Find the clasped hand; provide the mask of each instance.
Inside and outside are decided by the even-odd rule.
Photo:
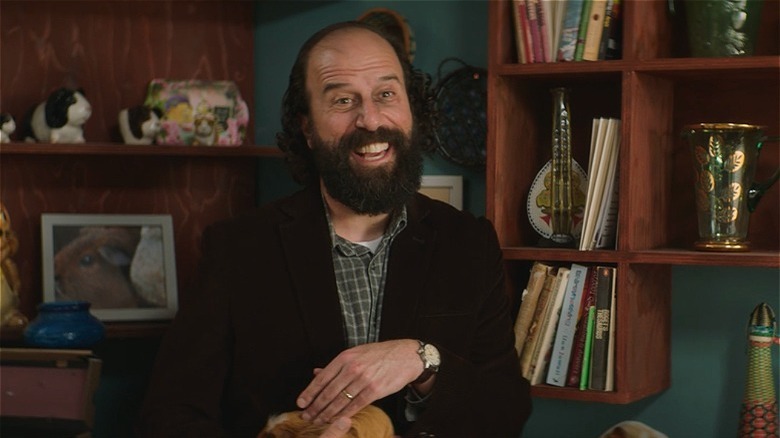
[[[339,417],[350,417],[372,402],[399,391],[419,376],[423,370],[423,365],[417,352],[420,343],[411,339],[405,339],[360,345],[343,351],[324,368],[314,370],[315,377],[297,399],[297,405],[304,411],[303,418],[317,422],[330,422]]]

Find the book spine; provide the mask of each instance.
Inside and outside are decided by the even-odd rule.
[[[606,9],[607,0],[592,0],[592,7],[589,15],[589,19],[582,58],[583,60],[592,61],[598,60],[598,52],[601,39],[601,35],[603,31],[604,14]]]
[[[522,300],[515,323],[514,329],[515,335],[515,347],[519,356],[523,349],[528,333],[528,332],[543,284],[546,277],[546,273],[551,269],[551,266],[535,261],[531,268],[528,283],[523,295]]]
[[[590,370],[589,389],[602,391],[605,390],[608,347],[609,337],[611,305],[613,268],[609,267],[598,267],[598,285],[596,295],[596,318],[593,333],[593,342],[590,365]]]
[[[592,0],[583,0],[582,10],[577,35],[577,40],[575,48],[574,61],[581,61],[583,55],[585,42],[590,15],[590,11],[592,6]]]
[[[538,351],[534,355],[535,359],[531,371],[531,385],[537,385],[543,383],[546,369],[546,366],[549,362],[550,353],[555,332],[559,318],[563,298],[568,283],[568,279],[570,272],[569,268],[561,267],[558,270],[555,289],[552,293],[549,305],[542,322],[541,331],[541,338],[537,347]]]
[[[559,322],[557,328],[547,375],[546,383],[556,386],[564,386],[566,378],[577,320],[584,288],[585,278],[587,267],[579,264],[572,264]]]
[[[544,58],[542,42],[538,16],[539,4],[538,6],[539,0],[527,0],[527,5],[528,21],[531,34],[533,57],[533,62],[539,63],[544,62]]]
[[[546,6],[542,4],[546,0],[540,0],[536,3],[537,9],[537,21],[539,25],[540,40],[544,62],[552,62],[551,52],[549,48],[550,40],[550,29],[552,16],[549,13],[549,9],[546,9]]]
[[[532,376],[532,369],[535,359],[534,355],[538,353],[538,345],[541,339],[541,332],[542,328],[541,323],[544,314],[547,310],[550,299],[556,286],[557,274],[551,271],[546,276],[542,291],[540,294],[524,346],[520,357],[521,371],[522,375],[530,381]]]
[[[577,42],[577,36],[579,28],[581,15],[582,15],[583,0],[569,0],[566,4],[566,10],[561,32],[557,56],[558,61],[574,61],[574,54]]]
[[[605,59],[607,44],[608,46],[610,26],[612,25],[613,12],[615,5],[619,3],[619,0],[608,0],[605,10],[603,21],[603,28],[597,56],[600,61]]]
[[[579,390],[587,390],[589,385],[590,367],[592,351],[593,332],[595,321],[596,307],[591,305],[588,309],[587,323],[586,328],[586,339],[583,360],[583,367],[579,383]]]
[[[588,309],[595,304],[596,272],[594,268],[589,268],[586,278],[586,284],[584,294],[581,305],[580,315],[575,332],[575,339],[566,382],[566,387],[579,387],[581,374],[583,370],[584,353],[586,341],[586,329],[588,322]]]
[[[623,0],[613,0],[612,17],[608,34],[605,56],[604,59],[609,60],[620,59],[622,55],[622,29],[623,25],[622,12],[622,4]]]
[[[518,58],[518,62],[524,64],[529,62],[529,53],[528,42],[525,37],[525,34],[527,25],[526,0],[512,0],[512,10],[515,29],[515,40]]]

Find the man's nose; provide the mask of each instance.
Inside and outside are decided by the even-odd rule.
[[[357,127],[371,131],[376,131],[382,124],[382,114],[377,104],[371,100],[364,100],[357,117],[356,124]]]

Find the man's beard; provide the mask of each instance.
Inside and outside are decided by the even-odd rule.
[[[359,214],[376,215],[390,212],[402,206],[419,190],[423,167],[423,157],[420,149],[414,146],[414,132],[410,138],[397,130],[379,128],[375,133],[359,129],[341,138],[338,144],[328,143],[315,134],[312,139],[312,146],[315,163],[329,195]],[[368,144],[385,142],[395,150],[395,163],[372,168],[367,167],[353,166],[350,158],[353,151]]]

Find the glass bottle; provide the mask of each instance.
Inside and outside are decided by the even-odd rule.
[[[555,246],[572,246],[576,243],[572,231],[572,179],[571,134],[569,102],[569,89],[561,87],[551,89],[553,101],[552,116],[552,155],[551,178],[551,223],[552,233],[550,239]]]

